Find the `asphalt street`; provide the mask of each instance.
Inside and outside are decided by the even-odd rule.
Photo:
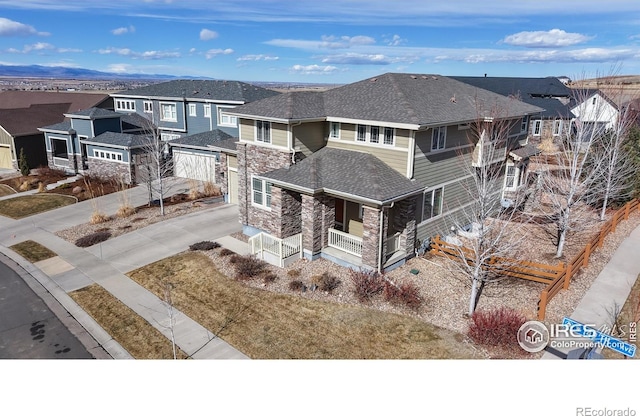
[[[0,261],[0,359],[82,359],[93,358],[83,345],[57,317],[45,303],[25,282],[15,271]]]

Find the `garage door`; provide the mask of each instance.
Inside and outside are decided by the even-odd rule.
[[[175,176],[183,178],[192,179],[203,181],[215,182],[215,163],[216,159],[214,155],[206,155],[180,150],[174,150],[173,152],[174,162],[174,168]]]
[[[0,168],[5,169],[13,169],[13,165],[12,164],[10,147],[0,146]]]

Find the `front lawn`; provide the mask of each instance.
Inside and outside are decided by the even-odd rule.
[[[186,252],[145,266],[128,274],[132,279],[162,298],[168,283],[172,287],[171,296],[175,307],[250,357],[256,359],[417,359],[480,358],[471,346],[463,342],[460,335],[407,316],[383,312],[366,307],[319,301],[249,287],[220,273],[211,259],[202,253]]]
[[[77,202],[75,198],[68,196],[53,194],[35,194],[8,199],[0,201],[0,215],[15,219],[19,219],[50,210],[73,204]]]

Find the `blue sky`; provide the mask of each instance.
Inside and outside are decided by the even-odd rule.
[[[210,1],[176,0],[0,0],[0,65],[40,65],[77,67],[109,72],[200,76],[248,81],[348,83],[386,72],[432,73],[445,75],[542,77],[565,75],[575,79],[610,74],[640,74],[640,3],[636,0],[567,0],[563,2],[544,0],[457,0],[441,1],[419,0],[314,0]]]

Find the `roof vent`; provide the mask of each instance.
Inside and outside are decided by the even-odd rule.
[[[455,94],[450,98],[450,102],[452,103],[456,103],[456,99]]]
[[[421,75],[423,76],[421,78],[426,80],[427,79],[429,78],[425,75]]]
[[[417,79],[417,76],[413,75],[411,75],[409,76],[413,79]]]
[[[435,76],[430,77],[435,80],[439,79]]]
[[[369,80],[371,83],[372,81],[372,83],[377,81],[377,78],[373,78]]]

